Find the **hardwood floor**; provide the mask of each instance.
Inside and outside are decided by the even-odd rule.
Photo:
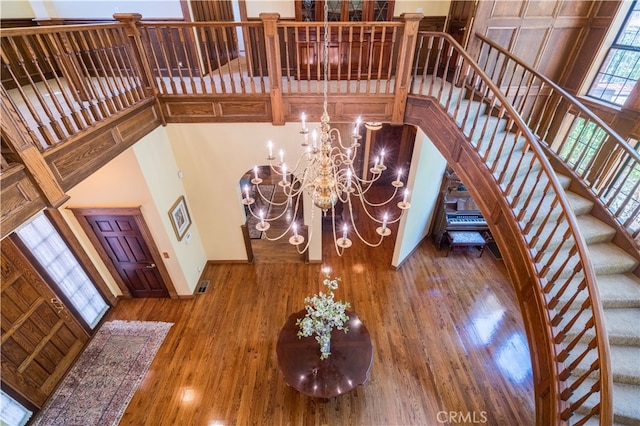
[[[374,357],[368,381],[350,393],[328,400],[317,400],[299,393],[285,384],[277,366],[275,346],[280,329],[290,314],[303,308],[304,298],[320,290],[323,265],[294,263],[208,264],[203,276],[211,281],[208,291],[190,300],[151,299],[123,300],[109,314],[109,319],[168,321],[175,323],[122,418],[121,425],[247,425],[251,424],[416,425],[459,424],[534,425],[533,383],[528,349],[516,300],[503,265],[487,251],[480,259],[468,254],[436,252],[431,242],[424,242],[397,272],[389,266],[393,241],[386,241],[382,248],[373,249],[356,244],[340,259],[330,247],[326,252],[326,263],[342,281],[335,298],[349,302],[372,334]]]

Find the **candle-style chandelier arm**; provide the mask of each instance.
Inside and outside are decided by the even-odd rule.
[[[384,201],[378,203],[370,202],[365,196],[365,192],[360,193],[359,194],[357,190],[353,195],[360,198],[362,203],[372,207],[378,207],[383,206],[391,202],[397,195],[398,189],[400,188],[396,187],[395,187],[393,193]]]
[[[376,247],[380,245],[383,240],[385,235],[380,234],[380,239],[376,242],[371,242],[367,240],[364,236],[362,236],[355,222],[355,221],[351,199],[350,198],[347,204],[349,208],[349,214],[351,223],[353,230],[361,241],[367,245],[371,247]],[[381,224],[383,221],[379,221],[372,216],[367,212],[366,212],[370,219]]]

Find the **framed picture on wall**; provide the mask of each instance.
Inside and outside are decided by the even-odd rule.
[[[180,196],[170,209],[169,214],[174,231],[178,239],[178,242],[182,240],[191,224],[191,220],[186,204],[184,196]]]

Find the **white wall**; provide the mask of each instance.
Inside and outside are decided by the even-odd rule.
[[[396,267],[402,263],[405,259],[427,235],[433,220],[443,174],[447,162],[437,149],[422,131],[418,128],[414,147],[410,174],[408,178],[410,193],[409,199],[411,207],[400,223],[392,261],[392,265]]]
[[[154,237],[159,247],[164,246],[170,246],[175,254],[166,263],[171,266],[174,273],[172,277],[177,288],[188,288],[188,294],[192,294],[199,280],[202,270],[208,259],[203,246],[198,220],[192,215],[192,206],[193,198],[187,191],[178,173],[179,169],[176,163],[167,132],[165,127],[160,127],[134,145],[133,149],[140,165],[141,170],[153,200],[153,206],[161,222],[163,233],[159,228]],[[192,221],[192,224],[183,239],[179,242],[168,213],[179,197],[184,195]]]
[[[31,0],[31,7],[35,11],[35,16],[40,18],[51,17],[80,19],[84,18],[111,19],[114,13],[123,13],[134,12],[142,14],[143,19],[182,19],[183,15],[179,0],[50,0]],[[2,0],[2,16],[4,17],[5,3],[29,3],[29,1],[13,0],[8,1]],[[15,8],[16,4],[11,6]]]
[[[241,227],[245,220],[239,181],[245,172],[253,170],[254,165],[267,165],[267,144],[270,139],[274,145],[274,155],[278,155],[279,149],[284,149],[286,162],[291,168],[297,159],[304,151],[300,144],[299,123],[288,123],[283,126],[274,126],[268,123],[245,123],[241,124],[211,123],[197,124],[169,124],[167,127],[177,164],[185,172],[184,183],[187,194],[195,194],[190,200],[193,214],[197,219],[206,255],[209,260],[224,260],[231,261],[247,259]],[[310,261],[321,260],[320,212],[316,212],[312,243],[309,253]],[[310,207],[305,204],[305,221],[308,220]],[[307,125],[311,128],[315,125],[311,123]]]
[[[160,252],[166,252],[170,257],[163,259],[178,295],[192,295],[199,278],[198,268],[203,267],[207,259],[200,241],[197,224],[192,216],[193,223],[189,231],[193,234],[190,243],[178,242],[169,219],[168,212],[171,206],[184,191],[181,182],[177,176],[177,169],[164,127],[159,127],[132,147],[101,168],[68,192],[70,198],[60,210],[75,233],[114,294],[121,295],[120,290],[84,233],[76,219],[66,207],[96,207],[139,207]]]
[[[0,13],[4,19],[15,18],[51,17],[68,18],[111,18],[114,13],[138,12],[142,14],[145,19],[183,18],[183,14],[178,0],[32,0],[1,0],[0,5]],[[420,12],[427,16],[444,16],[448,15],[450,0],[395,0],[394,16],[399,16],[403,13],[413,13]],[[247,16],[251,18],[257,18],[261,12],[270,12],[279,13],[282,18],[295,18],[294,0],[246,0]]]

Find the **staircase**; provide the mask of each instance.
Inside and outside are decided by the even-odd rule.
[[[595,270],[598,288],[610,344],[613,390],[614,423],[622,425],[640,425],[640,278],[632,273],[639,262],[612,242],[616,230],[590,215],[594,203],[568,189],[572,178],[557,175],[577,219],[579,230],[587,245],[589,254]],[[486,101],[473,101],[468,89],[462,89],[427,75],[425,79],[414,81],[413,94],[435,97],[465,135],[469,136],[478,153],[487,162],[496,165],[493,175],[498,176],[501,172],[512,177],[513,187],[523,186],[518,196],[514,201],[514,211],[521,210],[526,213],[519,219],[527,241],[534,241],[540,268],[549,263],[559,266],[550,270],[562,270],[561,263],[571,256],[562,247],[566,235],[563,229],[558,229],[554,214],[547,216],[546,201],[541,201],[541,208],[526,208],[530,205],[537,206],[545,188],[529,178],[531,170],[540,166],[529,163],[527,154],[515,165],[509,158],[511,151],[503,146],[524,150],[525,139],[506,129],[508,121],[491,109]],[[572,327],[572,318],[582,316],[579,310],[583,300],[570,300],[577,293],[571,290],[579,285],[582,275],[572,277],[568,268],[559,276],[546,274],[550,282],[548,300],[558,297],[557,310],[566,309],[556,328],[567,329],[567,338],[560,344],[565,347],[577,338],[577,345],[568,349],[568,356],[564,361],[565,366],[576,363],[571,375],[575,376],[573,383],[577,388],[569,398],[569,403],[586,394],[595,381],[589,368],[595,357],[595,351],[588,352],[587,344],[594,338],[590,331],[578,336],[588,319],[576,321],[576,326]],[[579,404],[575,414],[569,420],[570,425],[578,422],[600,401],[591,397]],[[594,417],[584,421],[590,425],[598,425],[598,420]],[[566,291],[554,287],[561,287],[567,279],[570,283]],[[583,381],[579,378],[583,373],[589,376]],[[500,247],[500,251],[507,251],[510,247]],[[433,87],[443,88],[436,91]]]
[[[599,294],[604,311],[605,321],[609,339],[614,386],[613,402],[614,408],[614,423],[621,425],[640,425],[640,278],[632,273],[638,265],[637,260],[612,242],[616,230],[590,215],[594,203],[568,189],[572,179],[562,175],[558,175],[578,222],[580,232],[587,245],[596,274]],[[468,132],[472,126],[483,128],[486,120],[496,121],[498,119],[486,114],[487,108],[478,102],[463,100],[459,104],[470,112],[464,125]],[[538,246],[544,259],[563,243],[562,233],[557,231],[543,248],[543,243],[551,232],[554,217],[550,217],[547,224],[540,233]],[[510,140],[518,147],[524,143],[523,138],[516,138],[513,133],[507,132],[503,129],[487,136],[479,144],[489,146],[490,140]],[[588,341],[594,337],[588,332],[581,339],[581,343],[572,350],[564,364],[573,363],[578,355],[583,353]],[[573,292],[567,291],[560,298],[560,306],[569,303],[571,308],[563,318],[573,318],[579,308],[580,302],[567,300]],[[593,360],[588,356],[579,362],[574,374],[578,376],[587,372],[586,368]],[[586,379],[575,394],[582,395],[585,387],[592,387],[594,379]],[[542,196],[539,185],[533,192],[530,203],[535,205],[535,199]],[[539,224],[544,218],[544,214],[540,214],[529,219],[535,224]],[[594,402],[587,401],[581,408],[586,411],[593,407]],[[575,337],[580,330],[569,330],[569,338]],[[568,256],[559,255],[557,262],[561,261]],[[566,319],[557,326],[561,328],[566,325]],[[588,424],[599,424],[593,418]],[[529,193],[525,184],[524,194]],[[567,277],[564,273],[558,280]],[[571,425],[577,419],[571,418]],[[501,246],[500,250],[509,250]],[[450,102],[449,111],[453,109]],[[518,185],[517,177],[514,186]],[[488,127],[494,128],[495,123]]]
[[[587,244],[596,273],[600,300],[604,309],[605,321],[609,339],[611,355],[611,364],[614,384],[613,389],[614,423],[621,425],[640,425],[640,278],[631,272],[637,267],[637,260],[611,242],[616,231],[612,228],[590,215],[592,203],[577,194],[567,191],[574,212],[577,218],[581,233]],[[570,178],[559,176],[564,188],[568,188]],[[593,380],[588,378],[582,386],[592,386]],[[587,401],[585,408],[591,408],[594,404]],[[575,353],[582,353],[582,348],[577,347]],[[578,368],[576,373],[583,373],[584,369]],[[571,356],[566,362],[572,362]],[[592,420],[589,424],[598,424]]]

